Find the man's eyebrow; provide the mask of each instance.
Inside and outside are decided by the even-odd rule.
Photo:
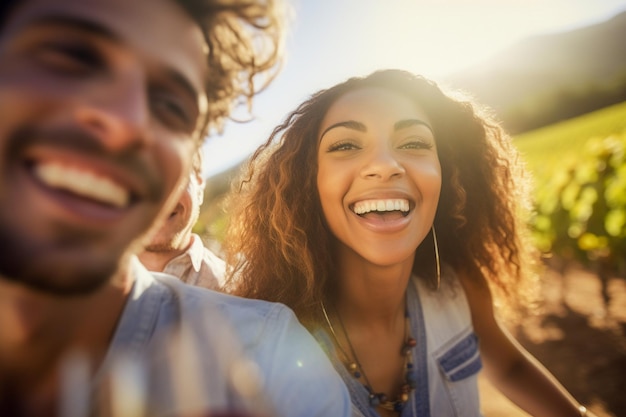
[[[63,27],[83,31],[106,39],[117,44],[123,43],[120,36],[107,27],[97,22],[81,17],[63,15],[51,14],[33,20],[27,25],[36,27],[41,26],[48,26]],[[189,80],[182,74],[175,70],[171,69],[167,71],[167,76],[176,84],[188,93],[196,101],[201,93],[197,90]]]
[[[324,131],[320,136],[320,141],[326,133],[332,129],[340,127],[344,127],[362,132],[366,132],[367,130],[366,126],[362,123],[357,121],[351,120],[347,120],[349,121],[344,121],[336,123],[330,126],[326,129]]]
[[[417,125],[422,125],[429,129],[432,133],[434,131],[433,130],[431,126],[426,122],[422,120],[418,119],[407,119],[396,122],[394,125],[394,130],[396,131]]]
[[[51,14],[39,17],[28,23],[28,26],[32,26],[36,27],[41,26],[53,26],[73,29],[86,32],[103,37],[116,43],[121,43],[120,37],[115,33],[105,26],[100,24],[97,22],[82,17],[57,14]]]

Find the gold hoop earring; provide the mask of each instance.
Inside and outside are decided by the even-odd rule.
[[[437,291],[440,287],[441,277],[441,272],[440,261],[438,243],[434,225],[431,228],[433,237],[436,266],[436,289]]]

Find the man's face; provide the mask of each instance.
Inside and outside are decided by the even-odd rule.
[[[117,271],[120,260],[129,247],[158,217],[170,212],[178,196],[172,194],[189,170],[191,156],[198,143],[198,121],[206,111],[204,42],[200,29],[173,0],[23,0],[6,20],[0,36],[0,276],[45,291],[62,294],[91,291],[106,281]]]
[[[189,246],[193,227],[199,218],[200,208],[203,200],[204,186],[204,181],[200,173],[191,173],[188,184],[179,199],[174,209],[164,221],[146,247],[146,251],[151,252],[160,252],[183,251]]]

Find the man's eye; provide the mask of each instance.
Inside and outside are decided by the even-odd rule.
[[[37,57],[40,62],[48,68],[56,72],[68,75],[86,75],[95,69],[99,68],[103,65],[103,61],[101,57],[93,47],[79,43],[60,41],[56,41],[43,44],[38,50]]]
[[[153,92],[151,99],[153,110],[160,121],[171,128],[179,130],[192,131],[195,129],[197,120],[187,108],[183,100],[168,92]]]

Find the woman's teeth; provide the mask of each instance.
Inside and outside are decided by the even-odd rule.
[[[380,199],[378,200],[368,200],[360,201],[354,204],[353,210],[356,214],[360,215],[375,211],[379,212],[394,211],[409,212],[409,201],[405,199]]]

